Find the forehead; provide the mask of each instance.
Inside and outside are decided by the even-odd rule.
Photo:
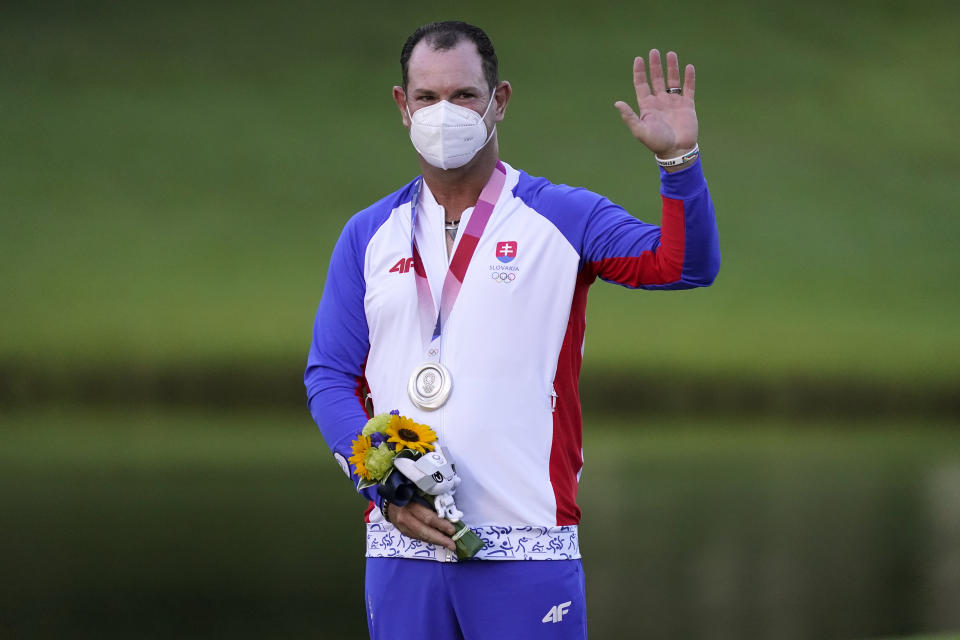
[[[423,39],[414,48],[408,63],[408,90],[413,91],[418,89],[438,92],[471,86],[481,88],[485,86],[482,61],[475,44],[468,39],[463,39],[450,49],[436,50]]]

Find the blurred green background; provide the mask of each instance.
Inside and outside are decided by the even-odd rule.
[[[418,167],[390,97],[403,41],[418,25],[437,19],[466,19],[488,30],[515,94],[499,134],[503,159],[528,172],[601,192],[647,221],[659,220],[658,171],[621,123],[612,102],[632,97],[630,61],[656,46],[696,65],[703,163],[718,213],[724,264],[714,288],[685,293],[633,293],[600,283],[591,291],[583,380],[586,461],[581,494],[591,637],[706,638],[864,638],[960,631],[960,323],[956,101],[960,96],[960,7],[951,2],[811,2],[791,7],[749,0],[644,4],[555,2],[542,6],[494,1],[472,8],[440,4],[279,2],[9,2],[0,9],[0,354],[0,637],[363,637],[361,500],[352,495],[303,405],[301,374],[330,250],[347,217],[414,177]]]

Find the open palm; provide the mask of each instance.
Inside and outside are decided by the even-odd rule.
[[[614,104],[633,135],[658,156],[668,158],[679,156],[693,149],[697,142],[698,124],[694,103],[695,81],[695,69],[689,64],[685,66],[682,93],[668,93],[666,88],[681,88],[679,65],[677,55],[672,51],[667,53],[667,77],[665,81],[659,50],[653,49],[649,52],[650,70],[650,80],[648,84],[643,57],[634,58],[633,77],[639,111],[639,115],[625,102],[619,101]]]

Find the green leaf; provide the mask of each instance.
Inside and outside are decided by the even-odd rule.
[[[373,486],[377,485],[379,483],[375,480],[361,479],[357,486],[357,489],[360,490]]]

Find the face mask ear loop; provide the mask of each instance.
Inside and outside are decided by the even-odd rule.
[[[487,107],[481,117],[485,118],[489,111],[490,107],[493,103],[494,102],[496,89],[495,88],[491,94],[491,97]]]
[[[491,105],[493,104],[495,97],[496,87],[491,95],[491,98],[486,109],[484,113],[481,117],[481,121],[485,120],[486,115],[489,111]],[[496,131],[496,124],[495,122],[487,138],[484,143],[480,148],[484,148],[489,142]]]

